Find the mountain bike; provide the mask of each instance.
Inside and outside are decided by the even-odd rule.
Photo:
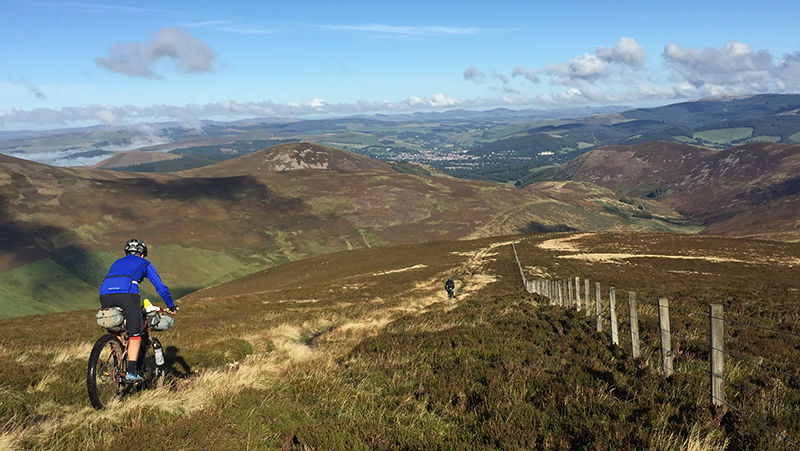
[[[161,309],[156,309],[149,312],[143,311],[143,326],[142,341],[137,362],[137,372],[145,380],[137,384],[128,384],[124,382],[128,361],[127,357],[128,341],[124,321],[112,321],[120,323],[110,327],[104,326],[108,332],[100,337],[95,343],[90,354],[87,369],[87,391],[92,406],[99,411],[115,400],[121,400],[131,393],[144,389],[159,388],[163,386],[166,371],[162,345],[158,339],[150,335],[150,331],[165,330],[171,327],[174,320],[170,318],[162,319],[160,314],[165,311]],[[98,324],[100,324],[100,315],[104,312],[111,315],[122,315],[122,308],[112,312],[106,312],[113,309],[104,309],[97,313]],[[169,323],[158,328],[161,322]]]
[[[454,288],[452,287],[446,287],[446,290],[448,294],[448,298],[451,299],[454,297]]]

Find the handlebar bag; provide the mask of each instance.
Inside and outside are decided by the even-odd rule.
[[[147,315],[147,322],[151,330],[162,331],[167,330],[173,327],[174,323],[174,318],[164,315],[165,316],[159,315],[155,312],[149,312]]]

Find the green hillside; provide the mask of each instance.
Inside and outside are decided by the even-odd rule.
[[[0,319],[70,310],[93,308],[98,305],[98,289],[111,263],[123,255],[100,251],[86,252],[74,247],[61,249],[50,258],[25,265],[0,273]],[[159,271],[165,283],[170,287],[173,297],[177,298],[205,287],[229,281],[250,273],[261,267],[248,262],[240,261],[226,253],[196,248],[186,248],[179,245],[157,246],[148,258]],[[160,300],[150,284],[146,282],[142,286],[142,295],[153,300]]]

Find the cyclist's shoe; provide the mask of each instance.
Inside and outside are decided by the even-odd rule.
[[[140,383],[144,381],[144,378],[138,375],[135,375],[130,373],[126,373],[124,380],[125,383],[130,384],[135,384]]]

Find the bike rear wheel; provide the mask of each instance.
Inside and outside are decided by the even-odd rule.
[[[93,407],[98,410],[102,409],[115,399],[120,399],[124,393],[125,385],[121,380],[120,375],[124,376],[126,363],[122,346],[118,338],[110,333],[102,336],[96,341],[90,354],[87,370],[87,389],[89,398]]]

